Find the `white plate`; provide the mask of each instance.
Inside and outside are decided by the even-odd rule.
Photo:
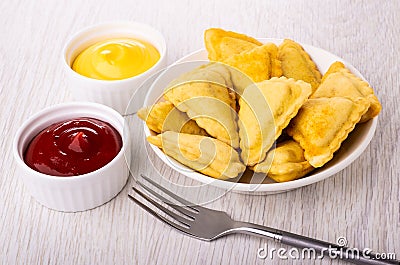
[[[234,183],[227,181],[219,180],[212,178],[188,168],[171,158],[167,156],[158,148],[152,145],[151,146],[157,155],[168,165],[175,170],[186,176],[201,182],[205,184],[209,184],[217,187],[237,192],[253,194],[269,194],[282,192],[301,187],[320,181],[329,177],[342,170],[353,162],[363,152],[370,142],[375,132],[377,124],[377,117],[363,124],[358,124],[353,131],[335,154],[333,159],[321,168],[315,170],[307,176],[296,180],[280,183],[256,184]],[[207,52],[202,49],[183,57],[170,67],[162,74],[157,78],[150,88],[147,94],[144,102],[144,106],[148,106],[153,104],[159,99],[168,83],[180,75],[204,63],[207,59]],[[310,55],[318,67],[321,73],[325,73],[331,64],[336,61],[341,61],[356,75],[365,80],[365,78],[353,66],[342,59],[322,49],[305,44],[301,44]],[[278,45],[283,41],[280,39],[260,38],[261,43],[272,42]],[[146,137],[153,133],[145,126],[144,127]],[[191,62],[188,66],[187,62]]]

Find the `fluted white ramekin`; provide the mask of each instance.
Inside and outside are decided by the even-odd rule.
[[[30,193],[38,202],[47,207],[55,210],[69,212],[84,211],[98,206],[107,202],[117,195],[122,189],[127,181],[129,173],[127,161],[130,161],[129,138],[129,133],[127,128],[124,129],[124,119],[118,112],[106,106],[100,104],[87,102],[74,102],[61,104],[49,107],[39,112],[31,117],[22,124],[15,136],[13,144],[13,152],[17,165],[18,172],[22,179],[27,189]],[[80,117],[89,117],[98,119],[107,122],[115,128],[120,134],[122,138],[122,148],[115,158],[110,162],[98,170],[82,175],[67,177],[51,176],[35,171],[25,164],[23,157],[26,149],[31,140],[41,131],[50,125],[68,119],[77,118]]]
[[[166,66],[166,43],[164,37],[160,32],[148,25],[135,22],[110,22],[89,27],[77,32],[65,45],[62,53],[63,57],[63,66],[65,70],[69,88],[74,99],[81,101],[90,101],[104,104],[113,108],[122,114],[125,114],[129,101],[139,86],[148,78],[155,74]],[[153,44],[160,54],[160,58],[158,62],[148,70],[141,74],[133,77],[119,80],[99,80],[90,78],[79,74],[72,69],[71,66],[74,60],[83,50],[99,41],[120,37],[137,38]]]

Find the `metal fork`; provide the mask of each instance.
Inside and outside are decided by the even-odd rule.
[[[141,175],[145,180],[169,196],[183,205],[183,206],[178,205],[165,198],[148,186],[137,180],[138,184],[149,193],[161,200],[168,206],[176,210],[179,214],[167,208],[160,203],[154,200],[135,187],[131,187],[137,194],[173,219],[173,221],[158,213],[128,193],[129,198],[158,219],[163,222],[177,229],[185,234],[198,239],[207,241],[211,241],[226,235],[236,233],[240,233],[265,237],[284,244],[301,249],[305,248],[314,250],[318,254],[342,259],[357,264],[373,264],[377,265],[390,264],[400,264],[398,260],[382,260],[372,253],[360,253],[360,251],[343,246],[322,241],[276,229],[251,223],[232,220],[227,213],[198,206],[189,206],[194,205],[168,190],[144,175]]]

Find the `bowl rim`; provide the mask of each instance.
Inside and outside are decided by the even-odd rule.
[[[135,80],[140,79],[152,72],[156,69],[158,69],[160,65],[163,65],[166,58],[167,50],[166,42],[165,38],[161,32],[155,28],[148,24],[143,23],[134,21],[111,21],[107,22],[104,22],[88,26],[81,29],[76,32],[70,37],[67,40],[65,44],[62,49],[62,55],[61,53],[63,67],[67,69],[67,72],[75,77],[92,82],[111,84],[109,83],[115,84],[128,83]],[[71,67],[67,62],[67,52],[73,42],[80,37],[90,32],[99,28],[108,27],[123,27],[140,27],[151,32],[148,36],[153,36],[148,39],[155,39],[153,34],[157,36],[161,42],[160,44],[161,50],[156,47],[160,54],[159,60],[151,67],[144,72],[138,75],[133,76],[128,78],[113,80],[104,80],[91,78],[80,74],[74,71]],[[148,41],[153,45],[156,46],[152,41]]]
[[[233,191],[254,193],[287,191],[309,185],[320,181],[332,176],[347,167],[359,157],[368,146],[375,133],[378,121],[378,116],[367,122],[371,123],[368,131],[360,145],[357,146],[352,153],[351,153],[336,165],[321,172],[315,174],[290,181],[285,182],[267,183],[261,183],[259,184],[232,182],[212,178],[194,170],[169,157],[165,154],[157,147],[150,144],[152,149],[162,161],[166,164],[173,170],[187,177],[191,178],[204,184],[210,184],[214,186]],[[172,67],[185,62],[193,62],[192,57],[207,51],[203,48],[194,51],[180,58],[164,71],[152,84],[145,97],[144,106],[154,104],[154,102],[149,102],[151,92],[162,77]],[[342,62],[356,75],[365,80],[366,80],[358,70],[351,64],[340,57],[320,48],[300,42],[298,42],[306,51],[310,48],[337,58],[338,60]],[[285,39],[273,38],[255,38],[263,43],[268,42],[280,43]],[[185,172],[168,164],[167,159],[173,160],[176,163],[181,167],[186,168],[189,172]],[[151,135],[151,130],[147,127],[145,122],[142,122],[144,129],[145,137]]]
[[[19,167],[29,172],[30,176],[33,176],[51,181],[68,182],[73,182],[91,178],[106,171],[121,159],[126,159],[125,152],[129,145],[129,137],[124,137],[125,127],[125,121],[122,115],[115,110],[107,106],[98,103],[88,102],[81,102],[69,102],[53,105],[45,108],[37,112],[24,121],[17,131],[14,138],[12,147],[15,160]],[[120,129],[111,124],[118,132],[121,135],[122,143],[121,149],[113,159],[105,165],[98,169],[84,174],[73,176],[63,177],[50,175],[39,172],[31,168],[24,162],[23,157],[24,149],[21,154],[19,150],[21,138],[24,134],[26,129],[33,125],[37,129],[34,124],[37,119],[43,118],[52,111],[64,109],[71,107],[78,108],[83,107],[101,111],[102,115],[107,116],[108,120],[101,120],[110,123],[111,119],[116,123],[120,123],[121,127]],[[82,115],[86,115],[83,110]],[[39,124],[47,123],[44,121]],[[33,138],[26,141],[30,142]]]

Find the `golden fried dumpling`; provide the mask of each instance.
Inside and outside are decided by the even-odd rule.
[[[210,137],[195,135],[172,132],[171,130],[155,136],[150,136],[146,139],[152,144],[162,148],[163,152],[185,165],[197,171],[217,179],[224,179],[235,178],[244,171],[246,167],[241,163],[237,151],[230,146],[216,139]]]
[[[332,97],[343,97],[348,98],[354,100],[360,97],[365,97],[370,102],[370,106],[367,112],[361,118],[360,122],[365,122],[369,120],[378,115],[381,110],[381,105],[379,101],[375,95],[373,90],[368,83],[356,76],[352,73],[340,63],[336,62],[330,67],[328,71],[324,76],[323,81],[321,84],[311,97],[311,98]]]
[[[259,82],[268,79],[272,77],[278,77],[282,76],[281,62],[278,59],[278,47],[273,43],[267,43],[265,44],[254,48],[232,56],[225,60],[224,62],[229,65],[237,68],[246,74],[251,77],[254,82]]]
[[[221,63],[213,62],[215,63],[210,63],[204,66],[204,70],[208,72],[208,73],[212,73],[213,72],[218,74],[223,78],[225,82],[225,86],[233,89],[233,84],[231,80],[231,75],[229,67],[228,68],[225,64]],[[207,80],[210,81],[212,80]]]
[[[208,52],[208,57],[210,61],[222,61],[226,59],[235,54],[241,53],[241,52],[252,49],[262,44],[262,43],[251,37],[238,33],[217,28],[211,28],[206,30],[204,34],[204,38],[205,46]]]
[[[298,81],[284,77],[277,78],[275,77],[248,87],[247,87],[239,101],[240,110],[239,111],[239,124],[240,146],[242,151],[241,157],[245,164],[252,166],[264,160],[267,152],[272,146],[274,142],[281,134],[283,129],[288,125],[290,120],[295,116],[302,105],[311,94],[311,89],[310,84],[302,81]]]
[[[344,69],[346,68],[344,64],[342,62],[338,61],[337,61],[333,63],[332,63],[326,73],[322,76],[321,83],[326,79],[326,77],[332,73],[338,72],[339,70]]]
[[[195,68],[192,70],[183,74],[177,78],[170,82],[169,87],[171,87],[185,83],[192,82],[203,82],[201,81],[208,82],[218,84],[224,86],[228,89],[231,100],[231,107],[236,110],[236,94],[234,90],[231,78],[229,67],[221,63],[213,62],[211,63],[205,64]]]
[[[234,55],[230,57],[226,60],[224,62],[230,66],[232,66],[238,69],[242,72],[247,75],[255,82],[259,82],[264,80],[269,79],[271,71],[271,63],[270,57],[268,51],[270,46],[264,45],[262,46],[258,46],[252,50],[246,51],[242,53]]]
[[[298,80],[302,80],[311,84],[312,90],[314,92],[320,84],[321,80],[321,74],[318,69],[316,65],[311,58],[308,53],[304,50],[302,46],[292,40],[285,39],[281,45],[279,46],[278,57],[281,62],[282,71],[284,76]]]
[[[270,68],[271,66],[270,78],[275,77],[280,77],[284,74],[283,73],[281,65],[281,61],[278,58],[278,47],[273,43],[267,43],[263,45],[268,47],[268,51],[270,58]]]
[[[359,121],[361,117],[368,109],[370,104],[368,100],[362,97],[354,100],[338,97],[326,98],[309,99],[301,108],[298,114],[291,122],[287,129],[287,133],[297,142],[298,142],[305,151],[304,155],[307,160],[314,167],[320,167],[333,158],[334,152],[338,150],[341,144]]]
[[[231,80],[230,72],[227,66],[221,63],[212,62],[212,63],[205,64],[195,68],[181,75],[177,78],[170,82],[169,87],[188,82],[198,81],[202,81],[211,82],[225,86],[231,88],[233,87]]]
[[[210,63],[204,66],[203,71],[207,74],[212,74],[212,73],[220,75],[224,80],[225,82],[225,86],[228,88],[230,96],[232,99],[232,103],[231,107],[236,110],[236,94],[233,83],[231,79],[231,73],[229,67],[222,63],[214,62],[215,63]],[[215,82],[223,85],[224,83],[216,81],[213,82]],[[207,81],[214,81],[209,78],[208,77]]]
[[[253,170],[256,172],[260,172],[267,173],[268,176],[278,182],[284,182],[294,180],[302,177],[314,169],[310,164],[304,157],[304,151],[302,147],[296,142],[292,140],[288,140],[277,144],[276,148],[268,152],[266,159],[262,162],[254,166]]]
[[[268,43],[248,51],[245,51],[239,54],[231,56],[231,57],[224,61],[228,65],[233,67],[239,71],[231,70],[231,76],[235,89],[239,95],[243,93],[244,89],[253,82],[260,82],[269,79],[274,76],[279,77],[282,75],[281,64],[277,57],[277,52],[278,50],[276,45],[272,43]]]
[[[256,48],[259,45],[243,40],[235,38],[229,37],[226,37],[222,38],[219,46],[220,52],[220,56],[217,61],[223,61],[232,56],[236,54]]]
[[[208,134],[230,145],[235,148],[239,148],[239,140],[236,121],[237,115],[235,108],[236,104],[235,100],[230,93],[227,87],[211,82],[205,82],[195,81],[193,82],[188,82],[170,87],[168,87],[164,93],[164,97],[169,101],[173,103],[176,108],[183,112],[187,113],[190,119],[194,119],[200,127],[206,130]]]
[[[195,121],[189,119],[187,115],[175,108],[171,102],[165,101],[143,108],[138,111],[138,117],[145,121],[149,129],[157,133],[160,133],[166,131],[172,131],[185,133],[190,134],[203,135],[207,135],[206,131],[198,126]]]

